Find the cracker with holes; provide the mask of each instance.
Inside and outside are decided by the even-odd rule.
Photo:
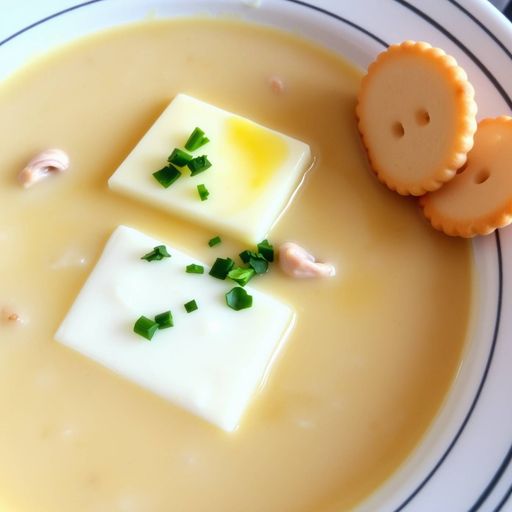
[[[372,63],[362,81],[356,108],[358,127],[372,167],[379,179],[391,189],[403,195],[419,195],[436,190],[455,176],[457,170],[465,163],[467,153],[471,149],[476,128],[476,104],[474,100],[474,90],[464,70],[458,66],[454,58],[424,42],[405,41],[401,44],[391,46]]]
[[[449,235],[467,237],[489,234],[497,228],[504,227],[512,222],[512,117],[503,116],[493,119],[485,119],[479,123],[474,142],[474,146],[468,155],[467,163],[456,177],[437,191],[427,194],[420,199],[420,204],[426,217],[430,220],[433,226]]]

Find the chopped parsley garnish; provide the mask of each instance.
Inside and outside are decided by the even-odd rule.
[[[198,306],[195,300],[192,300],[184,304],[184,307],[188,314],[189,313],[190,313],[197,310],[198,308]]]
[[[135,323],[133,329],[135,333],[143,337],[148,340],[151,340],[155,333],[158,329],[160,325],[156,322],[144,316],[141,316]]]
[[[245,286],[256,273],[253,268],[245,268],[237,267],[230,271],[229,272],[227,277],[232,280],[236,282],[241,286]]]
[[[153,176],[164,188],[168,188],[171,185],[181,176],[181,172],[175,167],[171,163],[165,167],[154,173],[153,172]]]
[[[257,245],[258,253],[262,255],[268,262],[273,262],[274,260],[274,249],[267,239],[265,239]]]
[[[226,304],[231,308],[237,311],[251,307],[253,302],[253,297],[247,293],[246,289],[239,287],[235,287],[225,294]]]
[[[175,165],[179,167],[184,167],[191,159],[192,161],[193,156],[186,152],[176,147],[168,158],[168,162]]]
[[[258,249],[262,248],[264,253],[256,252],[258,253],[249,250],[245,250],[240,253],[239,256],[242,262],[247,264],[254,269],[257,274],[262,274],[268,271],[268,265],[269,261],[273,261],[274,254],[272,246],[266,240],[258,244]],[[271,258],[273,259],[266,259]]]
[[[205,135],[204,131],[198,127],[196,127],[191,134],[185,144],[185,148],[189,151],[194,151],[209,142],[209,139]]]
[[[212,238],[208,241],[208,243],[209,247],[213,247],[221,243],[222,241],[220,237],[221,236],[216,236]]]
[[[164,312],[155,316],[155,321],[158,325],[158,328],[161,329],[169,328],[174,326],[174,323],[171,311],[170,310],[165,312]]]
[[[210,270],[209,275],[216,278],[223,280],[227,277],[228,273],[232,270],[234,265],[234,261],[230,258],[217,258]]]
[[[240,258],[242,262],[248,264],[251,256],[251,255],[256,256],[256,253],[253,252],[248,250],[243,250],[239,255]]]
[[[187,167],[191,170],[191,176],[195,176],[205,171],[212,166],[206,155],[202,155],[194,158],[187,163]]]
[[[267,272],[268,268],[268,262],[264,257],[259,254],[254,255],[256,256],[250,256],[248,264],[249,262],[250,267],[252,267],[257,274],[262,274]]]
[[[196,264],[191,264],[186,267],[186,272],[188,273],[199,274],[203,274],[204,272],[204,267],[200,265]]]
[[[162,260],[162,259],[171,257],[171,255],[169,254],[165,245],[161,245],[153,248],[153,250],[140,258],[149,262]]]
[[[198,193],[201,200],[202,201],[208,200],[207,199],[209,195],[209,192],[205,185],[203,184],[198,184],[197,187]]]

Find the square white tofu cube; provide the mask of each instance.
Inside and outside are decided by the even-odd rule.
[[[201,417],[227,431],[235,430],[250,402],[287,338],[294,321],[294,313],[291,308],[271,296],[246,287],[253,300],[253,307],[235,312],[225,304],[225,293],[237,284],[229,280],[223,281],[209,276],[207,266],[203,275],[185,273],[185,267],[197,260],[167,245],[171,257],[149,263],[140,257],[163,243],[131,228],[119,226],[109,240],[103,253],[55,336],[57,341],[81,353],[122,376]],[[150,318],[171,309],[174,319],[174,327],[158,330],[150,342],[133,332],[134,323],[142,314]],[[199,309],[191,313],[185,312],[184,303],[196,299]]]
[[[179,94],[164,111],[108,181],[110,188],[194,221],[210,226],[218,233],[226,232],[244,241],[256,243],[262,240],[285,207],[310,164],[311,155],[309,146],[303,142],[257,124],[249,120],[183,94]],[[210,141],[192,153],[194,157],[205,155],[213,165],[207,170],[192,177],[187,167],[181,168],[182,176],[167,189],[161,186],[151,174],[166,165],[168,157],[174,148],[184,149],[184,145],[195,127],[201,128]],[[210,193],[207,201],[200,201],[197,189],[198,184],[204,184]]]

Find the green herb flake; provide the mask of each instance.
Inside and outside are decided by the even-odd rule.
[[[205,171],[212,166],[206,155],[202,155],[192,159],[187,163],[187,167],[191,170],[191,176],[195,176]]]
[[[257,245],[258,253],[262,255],[268,262],[273,262],[274,260],[274,249],[267,239],[265,239]]]
[[[268,268],[268,262],[264,257],[259,254],[255,255],[257,256],[251,256],[249,260],[249,264],[251,268],[253,268],[256,273],[259,274],[263,274],[267,272]]]
[[[227,276],[230,279],[236,282],[243,287],[253,278],[256,273],[253,268],[245,268],[237,267],[230,271]]]
[[[174,323],[172,314],[170,310],[157,315],[156,315],[154,319],[157,324],[159,329],[164,329],[169,328],[174,326]]]
[[[185,148],[189,151],[194,151],[206,144],[210,141],[205,135],[204,131],[197,127],[196,127],[191,134],[185,144]]]
[[[204,267],[200,265],[196,264],[191,264],[186,267],[186,271],[187,273],[198,274],[204,274]]]
[[[212,238],[208,241],[208,243],[209,247],[213,247],[221,243],[222,241],[220,237],[221,236],[216,236]]]
[[[154,173],[153,172],[153,177],[159,182],[162,187],[167,188],[171,186],[181,175],[181,172],[175,167],[171,163],[165,167]]]
[[[255,257],[257,256],[256,253],[253,252],[248,250],[243,250],[239,255],[240,258],[243,263],[249,263],[251,256]]]
[[[182,167],[186,165],[189,161],[193,159],[193,156],[186,152],[176,147],[168,158],[168,162],[177,166]]]
[[[212,267],[209,274],[213,277],[223,280],[227,277],[229,272],[233,269],[234,265],[234,261],[230,258],[217,258]]]
[[[150,341],[159,327],[158,323],[142,315],[135,323],[133,329],[134,332],[139,335]]]
[[[209,195],[209,191],[208,190],[204,184],[201,184],[197,185],[197,190],[201,201],[203,201],[207,200]]]
[[[197,302],[194,300],[192,300],[184,304],[184,307],[187,313],[190,313],[197,310],[198,308]]]
[[[140,258],[149,262],[162,260],[162,259],[171,257],[171,255],[169,254],[165,245],[161,245],[153,248],[154,249]]]
[[[236,311],[252,307],[253,297],[247,293],[246,289],[239,287],[235,287],[225,294],[226,304],[231,308]]]

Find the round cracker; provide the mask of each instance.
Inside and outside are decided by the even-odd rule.
[[[378,178],[390,188],[403,195],[419,195],[436,190],[455,176],[457,170],[465,163],[467,153],[471,149],[476,128],[476,118],[477,106],[474,100],[474,90],[464,70],[458,66],[454,58],[424,42],[405,41],[401,44],[391,46],[372,63],[362,81],[356,109],[359,130],[372,167]]]
[[[488,234],[499,228],[512,223],[512,117],[501,116],[493,119],[486,119],[480,122],[474,139],[474,146],[468,155],[467,162],[454,179],[435,192],[427,194],[419,199],[424,214],[435,228],[453,236],[469,237]]]

